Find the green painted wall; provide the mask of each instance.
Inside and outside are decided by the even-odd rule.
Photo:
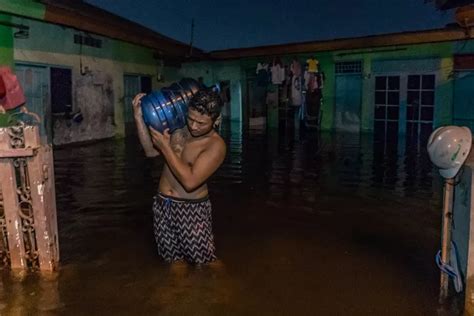
[[[37,1],[29,0],[0,0],[0,12],[7,13],[43,20],[45,15],[45,6]]]
[[[7,26],[0,25],[0,65],[6,65],[13,68],[14,64],[13,37],[13,32],[11,27]],[[0,127],[4,127],[9,125],[10,113],[0,114]],[[11,22],[11,16],[9,15],[0,13],[0,22]],[[0,5],[1,8],[1,2]]]
[[[94,85],[91,80],[87,81],[87,76],[81,76],[80,63],[89,70],[88,74],[96,78],[99,83],[105,82],[109,83],[110,94],[114,109],[113,116],[115,135],[120,136],[124,134],[124,123],[123,114],[125,105],[124,100],[124,74],[146,75],[152,77],[152,88],[157,89],[165,83],[156,81],[156,75],[160,72],[166,77],[171,78],[173,73],[177,73],[178,69],[171,67],[162,67],[159,61],[154,59],[152,49],[97,35],[91,34],[94,38],[102,40],[102,48],[97,48],[74,43],[74,35],[79,34],[83,36],[88,36],[85,32],[41,21],[42,14],[39,7],[28,1],[24,1],[8,8],[11,13],[0,15],[0,19],[5,19],[15,23],[29,26],[29,35],[27,39],[13,38],[11,28],[0,27],[0,62],[12,65],[16,62],[45,66],[60,66],[72,69],[72,75],[74,88],[76,92],[79,84],[83,89],[93,89]],[[74,93],[73,102],[73,107],[80,108],[83,112],[92,106],[88,101]],[[17,17],[10,14],[16,14],[33,17],[35,19]],[[71,138],[85,136],[78,133]],[[0,11],[4,9],[1,4],[5,2],[0,0]]]
[[[282,56],[283,63],[288,64],[294,58],[302,62],[313,56],[320,61],[320,68],[325,74],[322,111],[323,111],[322,128],[326,130],[334,128],[335,100],[335,63],[341,61],[349,61],[362,60],[363,70],[361,116],[361,130],[371,130],[373,125],[373,73],[372,64],[376,62],[394,60],[402,62],[405,60],[434,58],[439,60],[439,68],[437,72],[437,82],[435,112],[435,126],[450,123],[452,119],[453,97],[453,54],[474,53],[474,39],[464,41],[387,47],[380,48],[297,54]],[[74,34],[85,34],[72,29],[39,21],[44,18],[45,6],[31,0],[0,0],[0,20],[29,25],[29,39],[13,39],[11,28],[0,26],[0,63],[13,65],[13,48],[23,50],[74,55],[74,58],[80,55],[102,58],[123,63],[140,64],[158,69],[159,65],[153,58],[153,53],[150,49],[96,35],[92,35],[102,40],[102,49],[85,46],[74,44]],[[255,69],[258,62],[271,62],[272,56],[252,58],[221,62],[184,63],[181,68],[173,67],[165,67],[161,69],[164,79],[160,82],[154,82],[153,87],[158,88],[178,80],[183,77],[202,78],[206,85],[211,85],[217,82],[227,80],[231,81],[231,118],[246,126],[248,118],[248,106],[246,102],[246,71]],[[35,20],[9,16],[12,14],[34,18]],[[386,72],[392,71],[387,63]]]
[[[448,123],[451,117],[452,99],[452,82],[449,81],[448,75],[452,70],[452,51],[453,43],[446,43],[424,44],[405,46],[397,46],[380,49],[376,48],[372,49],[341,51],[332,52],[333,61],[332,70],[335,62],[361,60],[363,63],[363,75],[361,117],[361,131],[369,131],[373,129],[373,84],[374,76],[372,65],[375,62],[382,62],[387,61],[384,69],[378,70],[379,72],[396,73],[398,69],[402,69],[404,61],[422,59],[439,59],[439,65],[437,71],[438,83],[435,98],[436,102],[435,107],[435,126]],[[324,121],[323,127],[326,128],[332,124],[323,119]],[[406,97],[402,95],[401,102],[403,107]],[[325,90],[325,100],[327,95]],[[333,90],[331,86],[329,90]]]
[[[13,36],[12,29],[9,27],[0,25],[0,65],[6,65],[13,66]],[[0,21],[10,22],[11,20],[9,15],[0,14]]]
[[[239,61],[233,61],[231,62],[209,62],[191,63],[183,64],[179,74],[183,77],[191,77],[195,79],[202,77],[204,84],[209,86],[222,81],[230,81],[231,93],[231,120],[243,123],[242,98],[243,100],[242,88],[245,82],[242,78],[242,67]]]
[[[397,46],[381,48],[324,52],[286,55],[281,57],[284,64],[289,64],[294,57],[302,62],[311,57],[316,57],[320,62],[320,70],[325,73],[322,111],[323,109],[322,128],[326,130],[332,129],[334,125],[335,101],[335,63],[345,61],[362,61],[363,69],[361,116],[361,131],[369,131],[373,129],[373,88],[374,77],[372,64],[376,62],[383,65],[385,61],[396,61],[387,63],[380,71],[385,72],[397,71],[397,65],[409,60],[434,59],[437,64],[436,74],[437,84],[435,95],[435,115],[434,126],[452,123],[453,93],[453,54],[474,53],[474,39],[465,41]],[[240,91],[241,109],[240,111],[244,125],[248,117],[245,99],[246,91],[246,82],[245,71],[254,70],[258,62],[271,62],[272,56],[266,57],[244,58],[237,61],[196,63],[184,65],[183,72],[195,77],[202,76],[207,84],[213,83],[218,79],[240,81],[241,86]],[[402,96],[402,102],[406,102],[406,96]],[[236,68],[240,67],[240,71]],[[419,71],[423,71],[420,67]]]
[[[164,67],[163,67],[161,72],[163,80],[159,84],[159,88],[170,85],[171,84],[175,82],[180,80],[182,78],[179,74],[180,68],[178,67],[174,67],[166,66]]]
[[[12,22],[26,24],[30,27],[28,39],[15,39],[15,48],[20,49],[55,53],[77,55],[83,55],[115,60],[116,61],[141,64],[158,64],[153,58],[153,53],[151,49],[128,43],[93,34],[91,35],[95,38],[102,40],[102,48],[98,48],[82,45],[74,44],[74,35],[79,34],[85,36],[86,33],[57,25],[29,19],[27,20],[15,17]],[[48,33],[48,37],[43,35]]]

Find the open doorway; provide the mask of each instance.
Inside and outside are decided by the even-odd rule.
[[[266,87],[258,84],[256,75],[254,70],[248,70],[247,73],[247,102],[249,117],[249,127],[262,127],[266,126],[267,113],[266,94]]]
[[[228,80],[224,81],[220,81],[219,83],[221,91],[220,94],[222,100],[224,105],[223,106],[221,113],[222,114],[222,118],[226,120],[230,120],[231,114],[231,97],[230,86],[230,82],[231,81]]]

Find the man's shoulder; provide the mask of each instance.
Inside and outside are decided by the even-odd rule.
[[[215,136],[215,140],[214,140],[215,142],[220,144],[221,145],[225,146],[225,142],[221,135],[218,134],[220,133],[215,132],[213,136],[214,138]]]
[[[224,140],[216,131],[210,138],[207,148],[212,148],[213,150],[217,149],[226,150],[226,145]]]

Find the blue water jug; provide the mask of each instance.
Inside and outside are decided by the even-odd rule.
[[[141,107],[145,124],[152,127],[157,131],[162,132],[168,128],[170,133],[185,126],[186,122],[188,108],[188,104],[191,99],[199,90],[201,88],[198,82],[190,78],[185,78],[173,84],[158,91],[155,91],[145,96],[141,100]]]

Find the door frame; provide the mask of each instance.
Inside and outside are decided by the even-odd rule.
[[[151,82],[151,89],[153,92],[153,77],[152,75],[136,73],[132,73],[124,72],[122,77],[123,87],[123,95],[121,99],[122,101],[123,107],[122,111],[124,128],[125,134],[128,134],[130,130],[136,130],[128,127],[127,126],[134,122],[129,122],[126,120],[127,118],[126,112],[127,106],[131,108],[131,105],[128,105],[126,101],[127,96],[125,94],[126,81],[126,77],[136,77],[134,78],[138,80],[138,93],[143,90],[142,89],[142,82],[141,78],[146,77],[150,78]],[[132,114],[133,116],[133,111]]]
[[[333,118],[334,116],[333,125],[333,129],[337,130],[336,122],[335,117],[336,119],[337,107],[337,77],[352,76],[358,76],[360,79],[360,92],[359,109],[358,113],[360,121],[359,122],[359,132],[361,131],[362,127],[362,111],[363,89],[363,81],[364,79],[362,73],[338,73],[340,74],[335,74],[334,89],[335,93],[334,94],[334,101]]]
[[[42,95],[42,101],[43,107],[40,113],[35,113],[35,111],[28,107],[28,98],[25,104],[27,109],[38,115],[42,121],[38,123],[44,127],[44,133],[47,134],[42,136],[46,136],[48,143],[51,143],[53,139],[52,109],[51,104],[51,86],[50,69],[51,65],[48,64],[34,63],[14,60],[14,71],[17,75],[18,67],[29,68],[34,68],[41,69],[44,73],[44,77],[43,79],[47,85],[47,94],[45,99]],[[27,97],[26,92],[24,87],[22,87],[25,92],[25,97]],[[41,128],[39,133],[41,134]],[[43,106],[46,105],[46,108]]]

